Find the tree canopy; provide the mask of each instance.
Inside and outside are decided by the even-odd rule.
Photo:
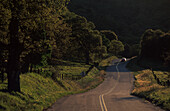
[[[95,62],[99,62],[109,51],[116,55],[123,50],[123,44],[118,40],[118,36],[112,31],[108,30],[104,30],[100,31],[95,29],[95,26],[93,22],[89,21],[84,17],[69,11],[66,6],[70,0],[40,0],[36,1],[28,0],[10,0],[12,1],[5,0],[1,0],[0,5],[1,9],[0,14],[0,73],[3,69],[7,72],[8,80],[8,92],[16,91],[20,91],[20,73],[25,73],[32,70],[40,67],[44,67],[48,66],[49,62],[55,59],[74,59],[80,60],[88,64],[95,64]]]
[[[142,37],[141,42],[141,51],[140,55],[141,59],[144,58],[148,58],[154,60],[158,60],[162,61],[166,64],[169,65],[170,63],[169,57],[170,55],[170,33],[168,32],[166,33],[158,29],[159,30],[155,30],[149,29],[147,30],[146,30]]]
[[[1,33],[0,44],[4,47],[1,47],[2,52],[7,52],[6,56],[7,62],[7,66],[6,68],[8,76],[8,90],[11,91],[20,91],[19,75],[21,70],[21,64],[27,62],[32,62],[30,61],[25,61],[25,57],[29,58],[33,56],[37,56],[37,54],[40,55],[44,54],[48,50],[50,45],[55,45],[56,38],[58,39],[62,39],[62,37],[67,37],[64,35],[62,36],[56,36],[58,33],[58,35],[62,35],[61,32],[67,31],[67,28],[64,28],[64,31],[61,28],[65,26],[60,18],[59,12],[64,8],[67,1],[65,0],[52,0],[54,1],[46,0],[35,1],[27,0],[15,0],[7,1],[9,0],[5,0],[1,1],[0,5],[2,9],[0,13],[1,18],[0,19],[0,35]],[[4,53],[1,54],[4,55]]]
[[[118,55],[118,53],[124,51],[124,46],[122,42],[117,40],[112,40],[110,43],[109,48],[109,52],[113,53],[114,55]]]

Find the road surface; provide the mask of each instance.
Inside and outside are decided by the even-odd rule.
[[[85,93],[73,95],[66,97],[64,97],[60,99],[50,107],[47,111],[164,111],[158,107],[157,107],[146,101],[131,95],[130,94],[130,93],[133,88],[133,77],[131,73],[127,70],[125,66],[126,66],[127,62],[120,62],[119,64],[119,60],[114,60],[112,65],[107,68],[106,71],[106,77],[103,83],[101,84],[96,88]]]

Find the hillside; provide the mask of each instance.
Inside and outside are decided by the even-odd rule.
[[[141,0],[143,1],[135,0],[71,0],[71,1],[68,7],[72,11],[80,15],[84,16],[89,20],[95,23],[98,29],[100,30],[107,29],[115,31],[118,36],[119,36],[121,41],[128,43],[133,44],[139,43],[140,38],[142,34],[145,30],[149,28],[154,29],[161,29],[164,31],[168,31],[170,28],[170,17],[169,12],[170,14],[170,9],[169,4],[170,6],[170,1],[168,0]]]
[[[47,77],[43,77],[42,75],[35,73],[20,74],[21,90],[21,92],[12,92],[10,93],[6,92],[7,86],[7,81],[6,79],[2,84],[0,80],[0,111],[41,111],[49,107],[58,99],[64,96],[71,95],[71,94],[80,93],[88,90],[95,87],[103,81],[103,79],[100,74],[98,69],[94,67],[89,72],[87,76],[78,80],[71,80],[67,77],[68,78],[64,77],[63,79],[58,77],[55,81],[51,79],[53,78]],[[66,66],[62,66],[62,72],[60,73],[66,73],[71,76],[77,73],[81,70],[83,70],[88,66],[81,65],[77,66],[69,66],[71,67]],[[79,67],[79,70],[73,70]],[[72,70],[71,72],[67,72],[68,70]]]

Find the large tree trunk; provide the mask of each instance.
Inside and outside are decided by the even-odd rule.
[[[14,0],[13,1],[14,8],[13,6],[13,9],[11,5],[11,7],[12,17],[9,25],[10,37],[9,52],[8,59],[7,70],[8,84],[8,88],[9,92],[15,91],[20,92],[20,76],[19,78],[20,74],[20,56],[21,52],[18,34],[19,28],[19,21],[17,17],[18,13],[16,10],[17,2]]]
[[[8,88],[9,92],[13,91],[17,91],[20,92],[20,81],[19,77],[20,73],[20,51],[21,49],[19,47],[18,32],[18,20],[14,18],[12,18],[11,21],[9,28],[10,30],[10,44],[9,48],[8,63],[7,67],[8,83]]]
[[[10,70],[8,69],[10,71],[7,72],[8,76],[8,91],[10,92],[15,91],[16,92],[20,92],[20,76],[19,78],[20,72],[19,71],[11,67],[13,66],[12,64],[10,68],[12,68]]]
[[[11,45],[9,50],[8,63],[7,67],[8,83],[8,89],[11,93],[11,91],[16,91],[20,92],[20,81],[19,77],[20,73],[20,59],[19,61],[20,57],[20,53],[19,50],[20,50],[18,46],[13,43],[9,44]]]

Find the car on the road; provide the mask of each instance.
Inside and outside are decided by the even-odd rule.
[[[122,58],[121,61],[121,62],[125,62],[126,60],[126,58]]]

